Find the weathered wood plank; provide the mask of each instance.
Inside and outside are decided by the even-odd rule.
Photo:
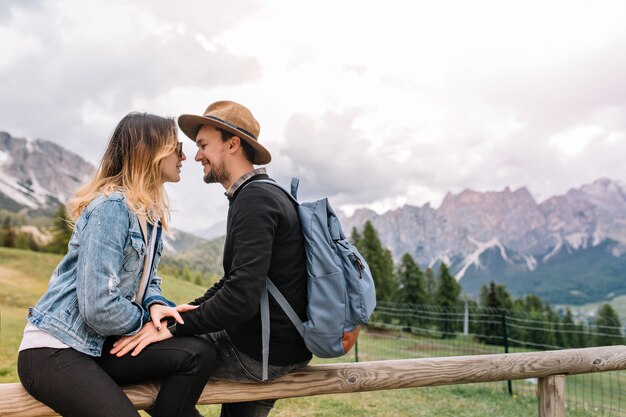
[[[311,366],[276,380],[265,383],[253,384],[236,383],[224,381],[213,381],[208,384],[199,400],[200,405],[274,398],[283,398],[428,386],[500,381],[529,378],[543,378],[557,374],[578,374],[626,369],[626,346],[603,347],[540,352],[450,357],[347,363]],[[49,415],[49,409],[28,396],[18,384],[0,384],[0,416],[36,416]],[[154,384],[145,384],[124,389],[138,409],[142,409],[150,405],[155,398],[158,387]]]
[[[564,392],[565,386],[565,375],[552,375],[547,377],[539,379],[537,392],[538,398],[538,403],[539,417],[565,417],[565,396]]]

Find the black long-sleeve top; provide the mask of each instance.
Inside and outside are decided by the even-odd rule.
[[[307,275],[304,242],[296,209],[293,202],[279,189],[273,185],[261,183],[246,184],[254,179],[268,179],[267,175],[261,174],[253,177],[237,189],[230,201],[223,259],[224,277],[202,296],[191,303],[200,307],[183,314],[185,324],[176,326],[177,335],[201,334],[225,329],[237,349],[261,362],[261,338],[260,299],[265,278],[269,276],[302,320],[306,320],[307,292]],[[287,365],[311,359],[311,353],[307,350],[299,333],[274,299],[270,295],[270,344],[269,363],[275,365]]]

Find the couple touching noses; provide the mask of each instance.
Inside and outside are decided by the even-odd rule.
[[[260,301],[267,276],[274,282],[302,320],[306,320],[307,276],[303,236],[294,203],[278,188],[255,180],[270,179],[264,167],[272,159],[268,150],[258,142],[260,126],[246,106],[227,100],[211,104],[202,115],[185,114],[178,118],[178,126],[197,146],[194,160],[202,164],[204,181],[223,185],[229,204],[223,259],[224,276],[202,295],[186,304],[176,306],[162,295],[157,268],[162,251],[161,228],[168,228],[169,206],[163,183],[180,181],[180,167],[186,158],[173,119],[134,113],[127,115],[116,128],[95,177],[81,189],[67,207],[75,226],[68,252],[54,272],[47,291],[30,311],[18,359],[19,378],[28,392],[64,416],[135,416],[139,415],[118,385],[161,379],[161,388],[150,414],[154,416],[199,416],[195,406],[208,378],[260,383],[263,379]],[[269,380],[306,366],[312,357],[297,330],[277,303],[270,302],[271,334],[269,356]],[[221,416],[268,416],[275,400],[222,404]]]

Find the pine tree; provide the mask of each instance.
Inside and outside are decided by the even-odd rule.
[[[598,346],[619,345],[624,344],[624,337],[621,332],[622,326],[617,314],[610,304],[603,304],[596,313],[595,326],[596,337],[595,338],[595,344]]]
[[[586,329],[584,323],[579,323],[575,325],[576,331],[575,335],[576,341],[575,347],[580,348],[588,347],[593,346],[593,339]]]
[[[541,313],[543,310],[543,303],[539,297],[537,295],[533,294],[528,294],[524,299],[524,303],[526,311],[530,313]]]
[[[398,266],[397,277],[400,290],[399,293],[398,301],[410,304],[419,305],[426,303],[426,296],[424,278],[423,274],[418,265],[410,254],[406,253],[401,259],[400,265]]]
[[[548,305],[550,304],[545,304],[545,317],[547,322],[546,325],[546,335],[544,343],[547,345],[552,346],[563,347],[565,342],[564,343],[563,335],[561,329],[559,318],[555,311]]]
[[[504,285],[498,285],[492,280],[489,286],[484,285],[481,287],[480,302],[482,306],[488,309],[491,316],[483,325],[481,331],[482,337],[479,337],[480,340],[488,344],[494,344],[498,345],[502,344],[504,334],[502,320],[502,314],[505,314],[505,310],[511,309],[513,305],[512,300]]]
[[[65,254],[68,248],[68,245],[72,235],[73,230],[64,204],[60,204],[54,216],[54,220],[52,230],[53,237],[51,242],[46,247],[47,251],[55,253]]]
[[[572,348],[578,348],[578,342],[576,334],[577,328],[574,322],[572,313],[568,306],[561,322],[561,329],[563,333],[563,339],[565,347]]]
[[[440,266],[439,283],[435,297],[436,304],[443,307],[454,307],[459,305],[459,298],[461,291],[461,287],[453,276],[449,272],[447,265],[442,262]]]
[[[21,232],[16,234],[14,247],[20,249],[29,249],[29,235],[26,233]]]
[[[424,280],[423,275],[419,267],[411,255],[407,253],[402,258],[396,274],[398,282],[398,301],[401,302],[414,305],[421,305],[426,303],[426,297]],[[411,327],[420,323],[420,319],[411,314],[407,314],[403,316],[406,326]]]
[[[377,300],[382,301],[390,301],[394,299],[394,294],[396,289],[395,278],[393,272],[393,262],[390,251],[383,248],[377,232],[370,221],[367,221],[364,226],[363,233],[359,236],[358,232],[355,234],[353,229],[353,237],[356,237],[356,247],[365,259],[369,266],[375,283]]]
[[[523,300],[524,312],[526,316],[530,321],[523,340],[546,347],[555,345],[554,329],[551,323],[550,315],[551,315],[549,305],[545,305],[537,295],[533,294],[525,295]]]
[[[425,288],[426,294],[428,300],[434,300],[436,295],[438,286],[438,282],[437,278],[433,272],[431,268],[426,268],[424,272]]]
[[[11,221],[10,217],[6,217],[3,223],[3,246],[8,247],[15,247],[16,241],[16,233]]]
[[[397,293],[398,287],[397,282],[397,278],[395,274],[394,267],[393,258],[390,250],[386,249],[383,249],[382,266],[382,276],[385,277],[382,281],[383,287],[383,293],[385,297],[383,300],[388,301],[394,301],[397,297]]]
[[[362,237],[358,230],[354,226],[351,231],[351,236],[350,240],[353,245],[358,249],[361,245]]]
[[[451,313],[451,310],[458,306],[460,302],[459,299],[461,288],[455,278],[450,274],[446,264],[442,262],[440,268],[439,284],[435,298],[436,304],[444,308],[444,317],[440,322],[441,338],[454,337],[453,331],[459,326],[452,322],[454,317]]]

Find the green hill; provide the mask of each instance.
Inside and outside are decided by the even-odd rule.
[[[25,318],[28,307],[35,304],[39,298],[46,290],[50,276],[62,257],[61,255],[44,253],[0,247],[0,323],[0,382],[17,381],[16,366],[17,349],[21,340],[23,327],[27,324]],[[185,303],[203,294],[206,288],[184,281],[163,275],[163,292],[168,298],[177,303]]]
[[[62,258],[61,255],[0,247],[0,300],[3,307],[25,308],[34,304],[45,291],[50,277],[54,269]],[[165,275],[163,279],[163,292],[171,300],[178,303],[186,302],[204,293],[206,288]]]
[[[163,257],[161,263],[165,270],[170,271],[178,276],[185,276],[199,274],[203,277],[203,283],[207,285],[223,275],[222,258],[225,237],[222,237],[209,241],[202,240],[198,245],[191,245],[185,250],[181,250],[177,252],[165,252]],[[210,278],[210,281],[205,281]]]

